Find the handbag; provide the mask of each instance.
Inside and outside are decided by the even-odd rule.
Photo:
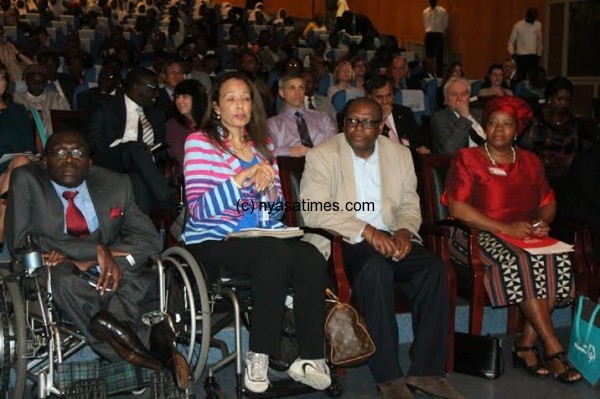
[[[342,367],[350,367],[359,365],[367,361],[370,356],[375,352],[376,348],[370,336],[366,325],[363,319],[355,309],[350,305],[346,303],[340,302],[330,289],[326,289],[326,293],[327,297],[325,309],[325,321],[324,325],[327,351],[327,357],[331,364]]]
[[[475,335],[465,333],[455,332],[455,339],[454,370],[457,372],[485,378],[492,380],[498,378],[504,373],[504,360],[502,352],[502,340],[496,337]]]
[[[569,361],[581,374],[586,381],[593,386],[598,386],[600,381],[600,305],[585,297],[579,296],[577,309],[575,313],[568,354]]]

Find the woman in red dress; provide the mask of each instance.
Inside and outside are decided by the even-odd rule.
[[[512,349],[514,364],[520,366],[537,377],[544,377],[551,374],[561,382],[570,383],[581,380],[581,375],[569,364],[563,347],[556,335],[552,324],[551,313],[555,305],[569,303],[572,299],[573,285],[569,253],[546,255],[532,255],[520,248],[500,238],[497,234],[522,239],[529,236],[545,237],[557,210],[553,190],[549,187],[540,159],[531,152],[513,147],[514,141],[532,116],[531,108],[521,99],[514,97],[498,97],[487,102],[482,120],[486,135],[486,143],[479,147],[459,150],[454,159],[447,178],[446,189],[442,202],[448,206],[451,216],[481,231],[478,239],[481,258],[486,269],[485,284],[492,306],[505,306],[517,303],[526,318],[522,335],[515,343]],[[465,232],[457,229],[452,236],[451,253],[455,261],[466,264],[468,253],[468,238]],[[535,346],[539,337],[546,355],[547,368],[540,360]]]

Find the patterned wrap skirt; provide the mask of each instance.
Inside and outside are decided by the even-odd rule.
[[[479,232],[478,243],[480,257],[485,270],[484,284],[492,306],[496,307],[519,303],[528,299],[556,298],[556,307],[565,306],[571,303],[575,292],[570,258],[568,253],[563,253],[547,255],[533,255],[487,232]],[[454,228],[451,236],[450,255],[453,263],[460,266],[469,267],[469,237],[466,231]]]

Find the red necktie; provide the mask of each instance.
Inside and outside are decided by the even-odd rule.
[[[65,191],[62,195],[68,202],[66,213],[66,225],[67,233],[74,236],[79,238],[89,235],[87,223],[83,214],[74,202],[74,198],[78,195],[78,191]]]

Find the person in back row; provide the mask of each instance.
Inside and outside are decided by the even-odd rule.
[[[337,129],[328,115],[322,112],[305,108],[305,83],[301,75],[296,73],[290,73],[279,79],[279,95],[284,100],[284,105],[279,115],[269,118],[267,124],[269,133],[274,141],[276,156],[289,156],[298,157],[305,156],[310,149],[337,133]]]

